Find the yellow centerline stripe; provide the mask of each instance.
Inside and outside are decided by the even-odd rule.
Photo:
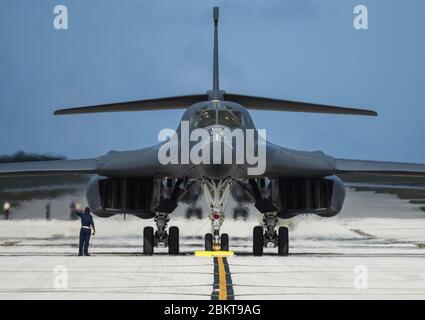
[[[218,261],[219,275],[219,300],[227,300],[227,287],[226,274],[223,261],[223,257],[217,257]]]

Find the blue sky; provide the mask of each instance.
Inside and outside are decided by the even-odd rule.
[[[214,5],[220,5],[220,86],[228,92],[373,109],[379,112],[379,118],[276,112],[251,112],[257,128],[266,128],[269,141],[300,150],[321,150],[336,157],[417,162],[425,162],[423,122],[425,118],[425,45],[424,41],[425,19],[425,2],[421,0],[285,0],[256,1],[140,0],[105,1],[61,0],[52,1],[2,0],[0,6],[0,154],[21,150],[65,155],[69,158],[93,157],[114,150],[135,149],[155,144],[160,130],[166,127],[176,128],[183,111],[163,111],[53,117],[54,109],[202,92],[211,89],[212,43],[213,32],[211,12]],[[368,5],[369,13],[369,31],[356,31],[353,27],[353,7],[358,4]],[[58,4],[66,5],[69,11],[69,30],[58,31],[53,28],[53,7]]]

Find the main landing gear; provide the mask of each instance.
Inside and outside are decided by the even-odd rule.
[[[212,232],[205,235],[205,251],[216,251],[220,250],[225,251],[229,251],[229,237],[227,233],[220,234],[220,229],[224,220],[224,211],[230,191],[231,183],[232,183],[231,179],[214,180],[206,179],[202,179],[202,185],[206,201],[210,211],[209,218],[211,221]]]
[[[191,206],[187,208],[185,216],[186,219],[191,219],[193,216],[199,219],[202,219],[202,208],[194,206]]]
[[[254,227],[253,232],[253,252],[254,256],[261,256],[263,253],[263,247],[278,247],[278,254],[282,256],[287,256],[289,251],[289,244],[288,227],[279,227],[278,232],[275,231],[276,226],[278,219],[276,213],[265,213],[263,219],[264,226],[258,226]]]
[[[144,228],[143,237],[144,238],[143,245],[143,253],[146,255],[152,255],[154,251],[154,247],[161,248],[168,247],[168,251],[170,255],[179,255],[179,231],[178,227],[173,226],[169,228],[168,233],[166,229],[169,218],[168,213],[157,213],[155,220],[157,229],[154,233],[154,228],[149,226]]]
[[[247,220],[248,216],[248,208],[244,207],[235,207],[233,213],[233,219],[237,221],[240,216],[245,222]]]

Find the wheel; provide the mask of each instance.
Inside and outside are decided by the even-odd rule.
[[[179,228],[174,226],[173,226],[169,228],[168,244],[169,254],[172,255],[178,255],[179,253]]]
[[[235,208],[234,211],[233,216],[234,220],[238,220],[239,216],[240,217],[245,221],[247,220],[248,214],[248,210],[245,208]]]
[[[190,219],[194,216],[199,219],[202,219],[202,209],[200,208],[187,208],[186,213],[185,215],[186,219]]]
[[[212,251],[213,249],[213,235],[211,233],[207,233],[206,235],[205,233],[205,251]]]
[[[262,256],[263,252],[264,242],[263,227],[259,226],[255,226],[253,230],[253,252],[254,256]]]
[[[146,255],[152,255],[154,250],[154,231],[153,227],[145,227],[143,233],[143,253]]]
[[[224,251],[229,251],[229,237],[227,233],[223,233],[221,236],[221,250]]]
[[[233,214],[233,218],[234,220],[238,220],[239,216],[243,215],[242,214],[243,209],[237,208],[235,208]]]
[[[278,251],[279,255],[283,256],[287,256],[289,251],[289,235],[288,228],[286,227],[281,227],[279,228],[278,243]]]
[[[200,219],[202,219],[202,209],[198,209],[196,213],[197,214],[197,218]]]
[[[189,208],[187,208],[185,216],[186,219],[190,219],[192,215],[192,210]]]

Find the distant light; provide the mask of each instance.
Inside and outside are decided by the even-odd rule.
[[[9,210],[11,206],[9,202],[5,202],[3,207],[4,211]]]

